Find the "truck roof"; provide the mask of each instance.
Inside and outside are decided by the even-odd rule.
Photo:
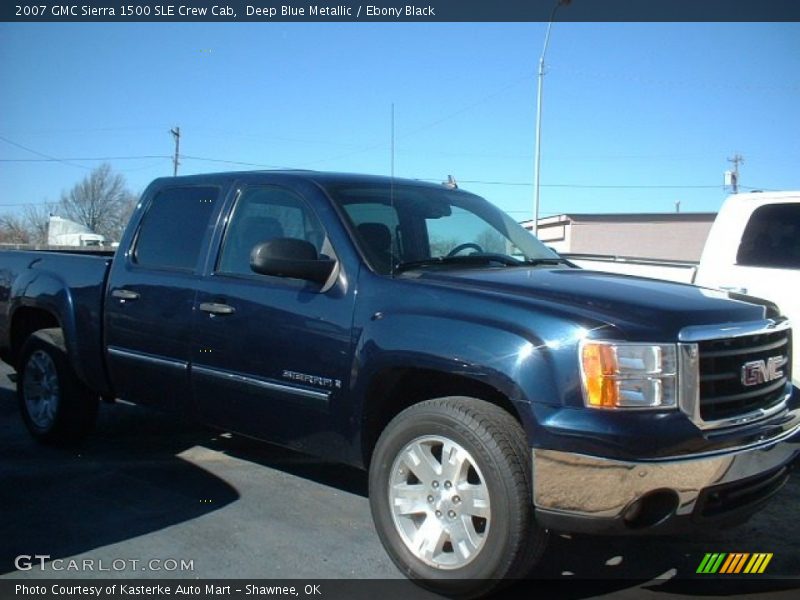
[[[781,200],[796,198],[800,198],[800,191],[755,191],[751,192],[730,195],[726,200],[730,201],[734,200],[740,202],[762,201]]]
[[[238,180],[262,180],[267,177],[277,176],[283,179],[288,178],[315,182],[322,185],[327,185],[341,183],[354,183],[388,185],[393,182],[397,184],[418,186],[441,189],[442,184],[412,179],[377,175],[292,169],[284,170],[263,170],[233,171],[159,178],[155,180],[154,184],[163,185],[167,183],[185,184],[190,183],[205,183]]]

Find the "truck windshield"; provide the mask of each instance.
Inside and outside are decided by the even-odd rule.
[[[519,266],[557,261],[559,257],[507,215],[479,196],[456,189],[398,184],[391,187],[384,184],[343,184],[329,186],[327,192],[349,221],[357,244],[375,271],[385,274],[417,268],[434,267]]]

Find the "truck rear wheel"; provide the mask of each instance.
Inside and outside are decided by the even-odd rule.
[[[98,407],[98,395],[90,391],[77,377],[69,362],[64,344],[63,334],[60,329],[47,329],[34,332],[24,345],[20,357],[17,384],[17,393],[22,417],[32,436],[42,443],[61,445],[77,443],[87,436],[94,426]]]
[[[446,397],[427,401],[408,408],[392,420],[380,436],[371,462],[369,483],[371,509],[378,534],[387,552],[401,571],[424,587],[442,593],[471,596],[487,593],[504,582],[525,576],[544,551],[548,534],[535,524],[533,517],[530,452],[523,430],[516,420],[499,407],[474,398]]]

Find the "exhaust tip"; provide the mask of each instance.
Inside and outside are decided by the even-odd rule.
[[[673,490],[655,490],[639,498],[628,506],[623,513],[623,519],[626,526],[632,529],[641,529],[655,526],[669,519],[677,510],[679,503],[678,494]]]

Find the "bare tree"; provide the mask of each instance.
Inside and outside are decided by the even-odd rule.
[[[458,238],[445,238],[441,236],[432,235],[429,242],[430,248],[430,255],[434,257],[445,256],[461,242]]]
[[[46,204],[42,205],[30,205],[25,208],[22,218],[31,243],[36,244],[48,244],[48,238],[49,216],[55,212],[56,208],[55,204]]]
[[[493,228],[487,228],[476,238],[476,243],[482,248],[484,252],[491,253],[498,253],[502,254],[506,253],[506,241],[502,234]]]
[[[113,174],[110,164],[104,163],[92,171],[79,183],[74,186],[69,192],[63,193],[57,209],[61,216],[84,225],[93,231],[113,241],[118,241],[136,202],[136,197],[127,189],[124,177],[120,174]]]
[[[25,244],[30,243],[30,235],[23,220],[17,215],[4,214],[0,216],[0,243],[9,244]]]

